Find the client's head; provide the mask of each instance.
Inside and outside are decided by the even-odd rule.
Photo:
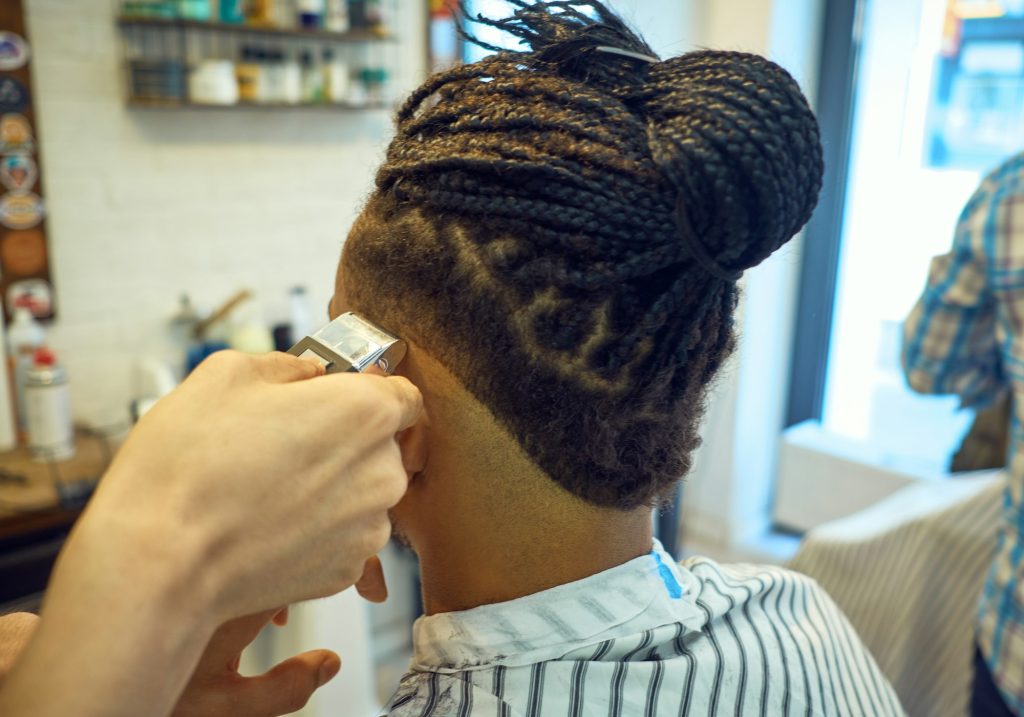
[[[656,62],[651,49],[599,2],[514,2],[514,17],[483,21],[520,37],[529,51],[506,52],[435,75],[410,97],[398,115],[397,130],[371,196],[347,240],[338,282],[346,304],[397,332],[450,373],[545,476],[581,502],[601,509],[628,510],[655,503],[689,470],[707,389],[732,348],[738,277],[787,242],[806,223],[817,200],[823,170],[817,121],[795,81],[782,68],[754,54],[702,51]]]

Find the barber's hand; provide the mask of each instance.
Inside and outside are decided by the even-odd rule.
[[[263,675],[255,677],[243,677],[238,671],[241,653],[257,636],[271,618],[276,625],[284,625],[287,619],[287,609],[276,612],[272,611],[230,621],[216,631],[176,707],[171,717],[277,717],[300,710],[316,690],[335,676],[341,667],[339,656],[328,650],[310,651],[286,660]]]
[[[38,616],[28,613],[14,613],[0,617],[0,683],[13,666],[17,658],[28,643],[37,626]]]
[[[407,487],[408,475],[423,468],[417,440],[403,440],[405,463],[396,436],[415,424],[423,406],[420,394],[406,379],[352,374],[323,375],[318,365],[282,353],[256,357],[223,351],[207,360],[181,385],[144,416],[129,437],[101,484],[77,531],[108,541],[131,541],[133,556],[144,555],[155,564],[186,559],[196,564],[190,589],[208,604],[216,623],[297,601],[329,595],[353,585],[364,571],[364,562],[384,546],[391,532],[387,511],[399,501]]]

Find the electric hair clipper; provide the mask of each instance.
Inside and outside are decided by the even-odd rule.
[[[304,358],[314,359],[323,365],[327,373],[354,372],[363,372],[374,365],[389,376],[405,356],[407,348],[405,342],[359,316],[350,312],[341,315],[313,334],[302,339],[291,348],[288,353]]]

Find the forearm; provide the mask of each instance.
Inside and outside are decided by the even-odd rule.
[[[0,713],[6,717],[61,717],[72,714],[78,717],[159,717],[170,712],[216,626],[211,607],[211,591],[197,581],[200,555],[182,541],[174,546],[149,539],[128,521],[111,520],[109,514],[90,508],[72,535],[59,560],[47,592],[37,632],[0,690]],[[174,535],[172,531],[152,530],[149,535]]]

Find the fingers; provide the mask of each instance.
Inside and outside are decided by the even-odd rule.
[[[279,627],[283,627],[287,625],[289,614],[289,608],[285,607],[273,616],[272,621],[275,626]]]
[[[263,675],[245,680],[238,704],[246,705],[247,709],[244,714],[256,717],[279,717],[301,709],[316,690],[332,679],[340,671],[341,661],[337,654],[326,650],[317,650],[298,655],[279,664]]]
[[[387,599],[387,588],[381,562],[377,556],[373,556],[365,561],[363,574],[356,584],[357,592],[365,599],[371,602],[382,603]]]
[[[394,376],[378,383],[393,399],[398,410],[396,433],[412,426],[418,421],[423,409],[423,400],[420,391],[406,378],[399,376]]]
[[[323,375],[325,371],[322,365],[318,362],[300,358],[286,353],[274,352],[268,354],[252,357],[258,375],[269,382],[278,383],[287,383],[311,379]]]
[[[266,624],[279,613],[280,608],[228,621],[216,630],[200,661],[197,671],[216,671],[236,664],[240,653],[255,639]]]
[[[403,465],[407,473],[411,476],[423,471],[426,465],[427,451],[427,423],[424,419],[401,432],[398,437],[398,441],[401,452]],[[426,418],[425,411],[421,417]]]
[[[13,613],[0,618],[0,682],[15,664],[18,657],[27,645],[39,621],[38,616],[28,613]]]

